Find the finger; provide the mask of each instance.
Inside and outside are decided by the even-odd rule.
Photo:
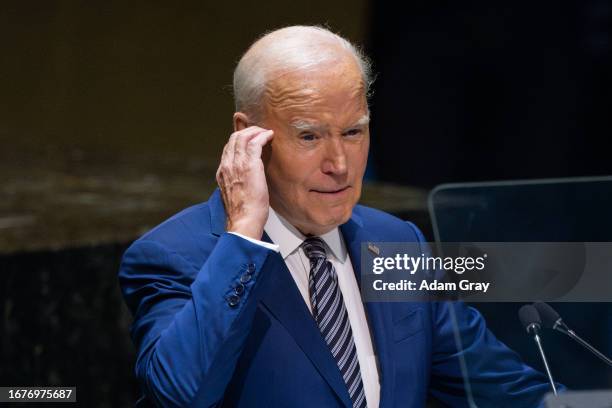
[[[267,144],[274,136],[274,130],[267,130],[269,131],[262,132],[250,139],[247,145],[247,153],[252,157],[260,158],[261,156],[263,146]]]
[[[230,136],[230,140],[232,138],[241,138],[245,137],[248,138],[252,137],[261,132],[264,131],[269,130],[258,126],[251,126],[244,129],[237,131],[233,132]]]
[[[244,154],[248,154],[247,150],[247,146],[251,140],[261,134],[270,130],[259,127],[254,126],[252,131],[240,133],[237,137],[236,142],[234,146],[236,156],[240,156]]]
[[[217,171],[216,178],[217,184],[221,189],[223,195],[224,185],[223,174],[220,169]]]
[[[224,147],[223,151],[217,171],[216,175],[217,181],[221,184],[222,179],[220,178],[227,169],[229,165],[233,160],[233,151],[230,151],[230,145],[234,142],[230,143],[229,140]]]
[[[226,165],[230,165],[234,161],[235,153],[235,145],[237,136],[237,132],[235,132],[231,134],[229,139],[225,147],[224,155],[222,158],[222,163],[223,161]]]
[[[241,160],[245,153],[245,148],[237,147],[237,144],[244,141],[245,143],[253,137],[262,132],[266,131],[265,129],[256,126],[252,126],[242,130],[232,133],[228,141],[224,147],[217,174],[220,175],[228,171],[231,173],[235,166],[237,161]],[[226,181],[221,178],[221,182]]]
[[[236,143],[244,137],[251,137],[256,134],[263,129],[256,126],[251,126],[239,131],[233,132],[230,136],[225,146],[224,151],[225,158],[226,158],[228,163],[232,163],[234,160],[236,152]]]

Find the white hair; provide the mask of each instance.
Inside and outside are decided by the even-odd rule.
[[[335,61],[344,56],[338,53],[338,48],[345,50],[354,57],[361,71],[366,93],[366,97],[370,97],[370,89],[374,80],[370,61],[360,49],[344,38],[320,26],[290,26],[267,33],[251,45],[240,60],[235,69],[233,79],[233,92],[236,111],[248,113],[257,117],[261,114],[261,106],[266,84],[273,79],[270,74],[290,70],[302,70],[312,68],[327,62]]]

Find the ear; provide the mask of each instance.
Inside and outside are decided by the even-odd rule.
[[[248,127],[249,123],[247,115],[241,112],[235,112],[233,116],[233,127],[235,132],[238,131],[242,130]]]

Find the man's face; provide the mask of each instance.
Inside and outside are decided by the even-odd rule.
[[[369,118],[365,92],[365,88],[359,68],[351,57],[337,63],[321,66],[307,72],[287,72],[267,85],[265,98],[263,127],[274,130],[274,136],[270,144],[264,148],[263,157],[269,190],[271,207],[304,234],[320,235],[347,221],[360,196],[369,147]]]

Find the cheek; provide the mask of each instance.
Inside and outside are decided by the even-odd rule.
[[[368,141],[366,140],[361,145],[355,146],[351,152],[351,162],[353,182],[356,186],[359,181],[361,181],[367,165],[368,151]]]
[[[311,174],[318,168],[318,158],[314,152],[309,152],[301,151],[285,142],[275,150],[272,158],[274,162],[274,166],[279,176],[291,183],[296,183],[300,184],[304,181],[308,179]]]
[[[364,141],[361,146],[361,151],[360,151],[362,162],[362,168],[365,170],[366,165],[369,151],[369,143],[370,139],[369,136],[369,132],[365,137]]]
[[[295,201],[298,195],[302,196],[307,192],[303,190],[308,187],[308,180],[312,171],[311,167],[314,160],[305,160],[305,157],[294,152],[284,152],[280,149],[272,153],[265,167],[269,185],[275,190],[278,195],[282,194],[289,201]]]

